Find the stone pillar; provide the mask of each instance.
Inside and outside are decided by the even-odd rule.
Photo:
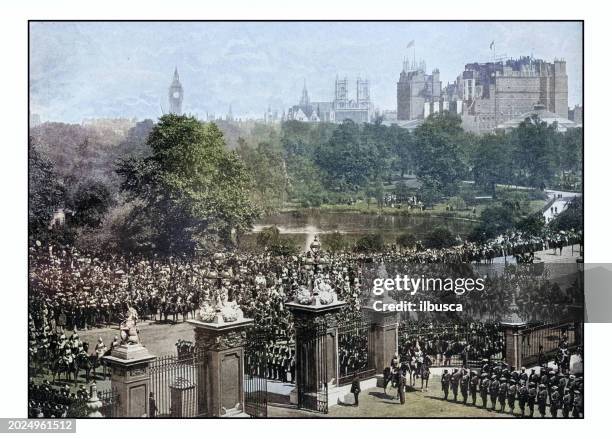
[[[195,336],[195,349],[198,354],[204,353],[205,368],[202,369],[204,373],[198,374],[198,396],[199,412],[211,417],[247,416],[244,410],[244,345],[246,341],[246,328],[253,324],[253,319],[243,318],[233,322],[210,323],[197,320],[191,320],[187,322],[194,326]]]
[[[146,348],[140,344],[124,344],[113,349],[110,356],[105,357],[105,361],[111,366],[111,387],[117,391],[117,404],[116,417],[147,417],[149,413],[148,403],[149,399],[150,386],[149,363],[157,357],[150,354]]]
[[[505,350],[505,358],[508,365],[518,370],[522,367],[522,360],[521,343],[523,335],[523,331],[526,326],[524,323],[516,324],[517,323],[501,322],[503,332],[504,330]]]
[[[337,313],[346,306],[346,302],[336,301],[327,305],[315,304],[317,305],[305,305],[290,301],[286,306],[293,314],[296,328],[296,377],[307,377],[305,380],[312,389],[302,389],[302,393],[306,394],[318,391],[315,387],[322,385],[327,386],[329,404],[333,405],[337,399],[333,397],[333,390],[338,387],[339,375],[338,342],[338,334]],[[295,402],[295,394],[290,398]]]
[[[377,374],[383,373],[385,368],[389,366],[394,355],[398,351],[399,333],[398,312],[377,311],[370,307],[363,307],[364,311],[369,317],[373,324],[374,338],[373,336],[374,346],[373,352],[374,356],[374,360],[373,364]]]

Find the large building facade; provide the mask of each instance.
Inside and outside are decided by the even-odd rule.
[[[441,95],[442,89],[441,82],[439,78],[440,73],[438,69],[434,69],[430,75],[426,74],[426,67],[423,61],[409,65],[407,61],[404,61],[403,68],[397,83],[397,120],[402,121],[425,119],[429,114],[440,111],[441,107]]]
[[[293,120],[305,122],[330,122],[341,123],[346,120],[351,120],[356,123],[364,123],[370,121],[372,113],[372,106],[370,98],[369,80],[357,78],[354,97],[349,94],[349,82],[347,78],[340,79],[336,78],[335,84],[334,97],[333,101],[311,101],[305,84],[304,84],[299,103],[289,108],[283,120]]]
[[[561,60],[549,62],[529,57],[495,62],[467,64],[454,85],[457,112],[462,115],[463,125],[466,130],[477,132],[490,132],[500,124],[532,110],[536,105],[540,105],[548,111],[566,119],[568,115],[568,80],[565,61]]]

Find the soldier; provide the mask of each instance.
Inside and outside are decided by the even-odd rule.
[[[451,374],[451,389],[453,393],[453,401],[456,402],[457,400],[459,383],[460,379],[460,375],[458,369],[454,368],[452,376]]]
[[[506,400],[508,390],[508,386],[507,379],[508,378],[502,377],[500,381],[499,392],[498,398],[500,403],[500,412],[504,413],[505,412]]]
[[[444,369],[443,373],[441,377],[441,385],[444,395],[444,399],[447,400],[448,398],[449,389],[450,381],[450,376],[448,372],[448,369]]]
[[[580,418],[583,411],[582,404],[582,396],[579,390],[575,390],[574,393],[574,398],[572,408],[572,417],[575,418]]]
[[[557,418],[557,414],[560,406],[561,404],[561,396],[558,390],[558,386],[552,386],[551,389],[552,391],[550,395],[550,411],[553,418]]]
[[[490,384],[489,389],[490,397],[492,405],[492,410],[495,411],[496,409],[497,400],[499,392],[500,383],[498,379],[497,375],[494,375]]]
[[[354,373],[351,388],[350,390],[352,394],[353,392],[355,404],[354,402],[354,406],[359,406],[359,393],[361,392],[360,383],[356,373]]]
[[[486,409],[487,407],[487,401],[488,389],[490,384],[490,380],[487,378],[488,374],[484,372],[481,376],[480,387],[480,394],[482,401],[482,407]]]
[[[406,380],[406,376],[404,371],[400,371],[398,385],[398,396],[400,400],[400,404],[403,405],[405,404],[405,398]]]
[[[476,406],[477,392],[478,392],[479,378],[475,371],[471,371],[472,376],[470,380],[470,388],[469,390],[472,398],[472,402],[473,406]]]
[[[510,408],[510,412],[513,416],[514,412],[515,406],[515,401],[517,392],[517,388],[516,381],[512,379],[509,386],[508,385],[507,396],[508,404]]]
[[[537,396],[538,408],[539,411],[542,418],[545,417],[546,411],[546,406],[548,398],[548,394],[547,387],[545,384],[540,384],[539,387],[539,391]]]
[[[521,370],[520,377],[519,375],[520,381],[521,381],[525,382],[528,381],[529,377],[526,372],[526,371],[525,367],[522,367]]]
[[[425,364],[424,363],[422,367],[421,380],[421,389],[423,392],[423,384],[425,387],[424,386],[424,391],[427,392],[428,390],[428,382],[430,374],[430,372],[429,367]],[[402,371],[402,375],[403,375],[405,380],[405,375],[404,371]]]
[[[518,392],[519,406],[521,413],[521,417],[525,417],[525,406],[529,399],[529,390],[528,390],[526,382],[522,382],[521,386]]]
[[[534,414],[535,409],[535,405],[537,397],[537,393],[536,384],[535,382],[530,382],[529,384],[528,395],[528,405],[530,413],[529,412],[529,417],[532,418]]]
[[[295,356],[295,351],[291,349],[291,358],[289,366],[289,368],[291,376],[291,383],[294,384],[295,382],[296,365]]]
[[[463,400],[463,404],[467,404],[468,395],[470,379],[469,375],[467,370],[463,369],[460,384],[460,389],[462,396]]]
[[[563,418],[568,418],[570,412],[573,407],[570,389],[566,388],[564,392],[564,394],[562,402],[562,412]]]

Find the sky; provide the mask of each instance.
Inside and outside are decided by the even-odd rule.
[[[183,111],[204,118],[207,112],[223,117],[231,104],[234,117],[261,117],[268,106],[280,113],[298,102],[305,81],[312,101],[332,101],[336,75],[349,78],[352,94],[356,77],[369,79],[372,104],[381,110],[394,110],[396,106],[396,85],[404,57],[422,59],[426,62],[428,73],[437,66],[443,85],[454,81],[467,63],[492,61],[491,41],[495,41],[495,56],[513,58],[529,55],[549,61],[565,59],[567,63],[570,107],[582,103],[582,24],[576,22],[31,22],[30,30],[30,111],[40,115],[42,120],[80,123],[84,118],[103,117],[158,118],[168,107],[168,89],[176,66],[184,89]],[[406,47],[414,40],[414,48]]]

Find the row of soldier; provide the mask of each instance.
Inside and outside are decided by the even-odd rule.
[[[542,367],[538,373],[534,368],[529,375],[524,368],[518,371],[504,363],[490,364],[486,362],[480,371],[465,369],[454,369],[451,374],[446,368],[441,377],[441,386],[445,401],[449,399],[449,391],[452,392],[452,400],[459,403],[458,396],[461,395],[461,403],[467,405],[471,398],[471,404],[476,407],[480,397],[480,408],[516,415],[534,417],[536,406],[540,417],[550,416],[554,418],[561,416],[566,417],[583,417],[584,385],[582,376],[566,375],[559,370],[546,367]]]

